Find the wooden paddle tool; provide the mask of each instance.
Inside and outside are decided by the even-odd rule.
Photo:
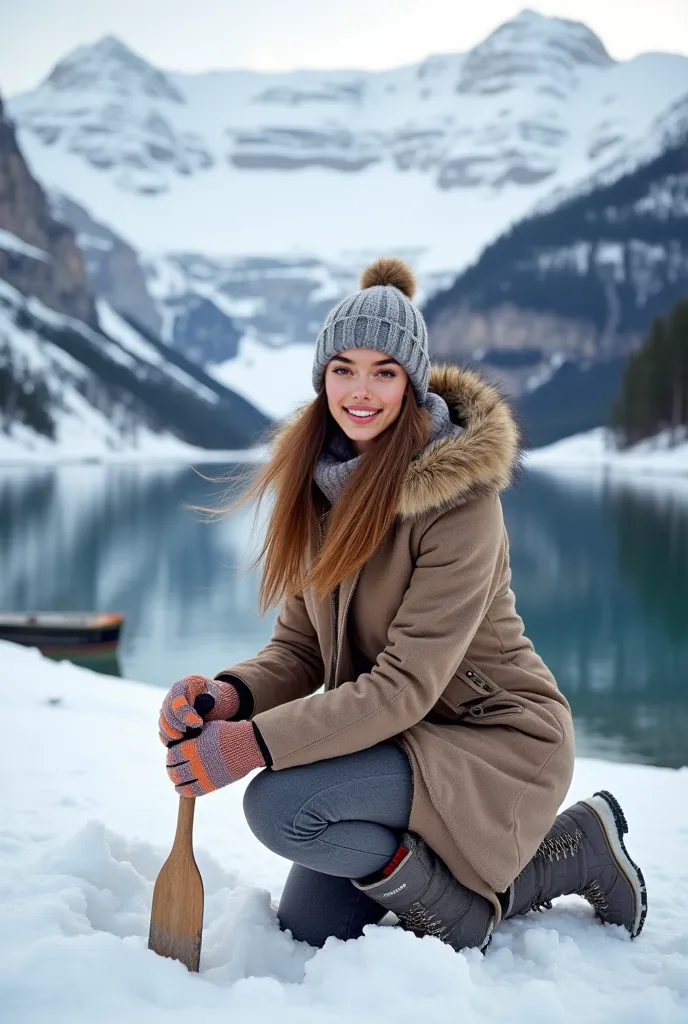
[[[198,972],[199,968],[202,937],[204,894],[202,879],[194,857],[192,837],[195,797],[180,797],[176,832],[171,851],[159,873],[153,891],[148,947],[159,955],[174,958],[185,964],[189,971]],[[200,694],[193,705],[200,715],[210,712],[215,702],[209,694]],[[199,735],[202,729],[186,729],[184,740]],[[170,742],[168,746],[176,745],[180,740]]]

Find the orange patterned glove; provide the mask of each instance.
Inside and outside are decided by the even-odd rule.
[[[176,742],[168,749],[166,767],[168,775],[180,796],[199,797],[240,779],[253,770],[265,766],[265,760],[258,744],[253,725],[250,721],[243,720],[238,722],[216,721],[208,722],[197,737]]]
[[[159,737],[166,746],[171,741],[182,739],[187,729],[203,728],[204,722],[229,719],[238,711],[240,702],[237,690],[230,683],[211,680],[200,675],[190,675],[174,683],[168,692],[163,702],[159,719]],[[199,697],[198,710],[194,707],[194,703]]]

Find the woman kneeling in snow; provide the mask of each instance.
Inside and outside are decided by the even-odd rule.
[[[332,308],[319,335],[313,369],[314,400],[276,430],[271,460],[239,503],[273,486],[276,498],[260,558],[265,558],[260,611],[284,598],[271,641],[254,657],[219,672],[213,681],[194,675],[173,684],[159,718],[169,776],[181,796],[200,796],[264,767],[245,789],[244,810],[251,829],[268,848],[293,862],[280,902],[278,920],[298,939],[320,947],[328,936],[350,939],[392,910],[407,930],[438,936],[455,948],[486,947],[499,921],[549,904],[554,897],[577,892],[592,904],[599,919],[639,933],[646,913],[645,882],[624,848],[625,817],[613,795],[601,791],[556,815],[573,776],[574,742],[570,706],[524,632],[510,585],[508,546],[499,492],[508,486],[518,463],[518,432],[508,406],[491,386],[458,366],[429,364],[426,325],[413,299],[414,274],[401,259],[380,258],[363,271],[361,289]],[[184,740],[185,729],[200,727],[200,736]]]

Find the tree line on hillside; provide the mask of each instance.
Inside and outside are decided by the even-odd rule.
[[[55,423],[51,412],[52,398],[51,393],[43,376],[32,371],[28,364],[15,358],[7,339],[0,339],[0,431],[8,432],[13,424],[20,423],[49,438],[53,439],[55,435]]]
[[[653,314],[661,315],[671,303],[685,294],[685,270],[670,273],[675,253],[685,252],[685,218],[669,205],[663,216],[652,201],[655,190],[669,200],[675,194],[677,209],[683,196],[681,182],[688,169],[688,137],[684,137],[653,160],[609,184],[572,197],[547,212],[535,214],[517,222],[483,250],[476,262],[462,273],[449,288],[432,296],[422,309],[429,327],[452,311],[467,308],[477,312],[494,310],[505,304],[593,324],[602,333],[609,319],[609,268],[596,260],[602,250],[615,245],[624,270],[622,279],[614,282],[619,318],[616,335],[633,335],[646,330]],[[660,287],[651,290],[641,306],[637,301],[639,287],[632,266],[632,245],[639,242],[665,254],[653,267],[653,276]],[[553,254],[563,256],[569,253],[570,262],[541,265],[539,258]],[[587,247],[588,259],[581,268],[572,257],[577,245]]]
[[[619,447],[625,448],[664,431],[670,431],[675,441],[683,439],[688,432],[688,299],[678,301],[666,318],[656,317],[653,321],[646,339],[637,351],[629,357],[624,370],[620,395],[612,408],[612,425]]]

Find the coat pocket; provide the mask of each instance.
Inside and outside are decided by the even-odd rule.
[[[509,695],[499,687],[471,661],[464,659],[443,693],[430,713],[433,720],[460,721],[470,716],[474,718],[485,717],[495,717],[499,714],[508,713],[504,707],[498,710],[498,701],[502,705],[509,705],[509,712],[516,714],[523,710],[516,700],[511,701]]]
[[[524,713],[524,707],[504,691],[504,695],[486,699],[470,706],[469,717],[481,721],[520,715]]]

